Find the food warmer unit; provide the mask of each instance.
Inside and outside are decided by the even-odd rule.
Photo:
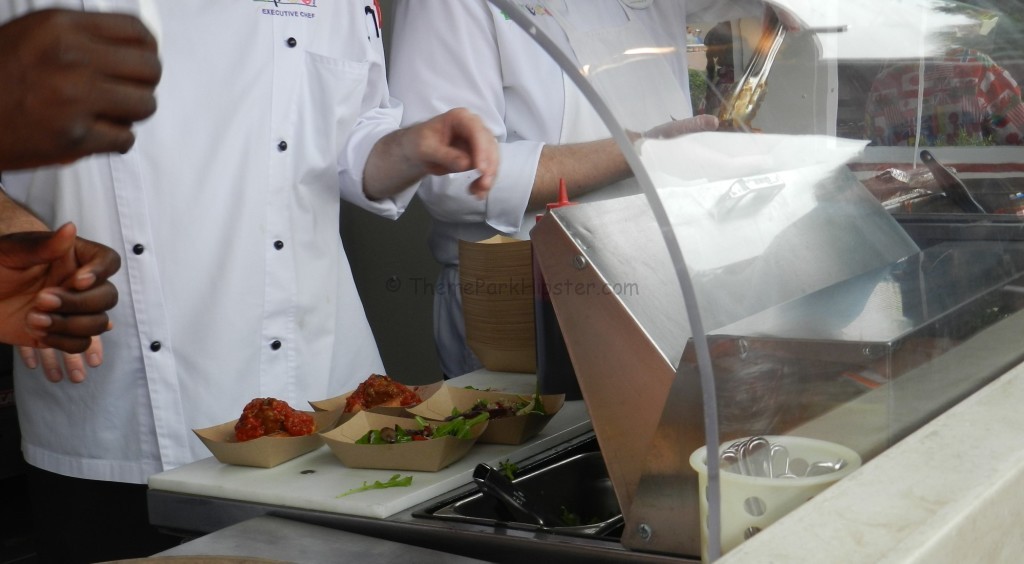
[[[706,444],[714,452],[756,436],[772,447],[808,438],[848,449],[861,465],[1021,362],[1024,350],[1017,345],[1024,304],[1024,242],[1016,208],[1023,150],[989,131],[992,119],[965,112],[975,125],[941,136],[927,128],[928,111],[946,111],[923,86],[901,104],[913,131],[931,131],[889,147],[871,129],[891,126],[889,109],[874,114],[879,78],[898,62],[920,80],[934,70],[970,68],[974,59],[949,62],[952,48],[1006,57],[999,69],[1016,69],[1020,30],[994,10],[944,1],[914,0],[898,3],[901,18],[884,18],[891,2],[798,0],[716,3],[689,16],[706,31],[708,66],[685,72],[673,47],[641,44],[579,67],[533,24],[536,3],[492,0],[558,61],[598,111],[625,154],[639,184],[635,195],[556,209],[533,230],[534,247],[584,396],[553,421],[550,431],[523,447],[480,451],[409,492],[373,492],[365,505],[333,505],[295,483],[302,471],[315,466],[322,475],[346,469],[318,466],[325,454],[314,453],[259,476],[205,461],[158,475],[151,483],[151,520],[165,528],[203,534],[263,513],[489,560],[509,561],[544,556],[579,562],[713,560],[721,556],[733,510],[724,504],[735,468],[726,453],[690,460]],[[556,490],[574,490],[564,503],[598,503],[600,517],[578,527],[543,527],[501,512],[470,480],[475,462],[502,460],[539,470],[521,488],[542,501]],[[648,93],[690,85],[695,111],[711,111],[720,118],[719,130],[676,136],[657,126],[679,118],[648,100]],[[462,381],[475,384],[512,380],[529,391],[532,377],[478,374]],[[769,534],[749,526],[742,535]],[[245,495],[272,489],[272,496]]]

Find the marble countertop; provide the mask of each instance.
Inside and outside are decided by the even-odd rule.
[[[1019,365],[868,462],[863,467],[717,560],[724,564],[821,562],[838,563],[891,562],[910,563],[1019,562],[1024,556],[1024,535],[1019,532],[1024,512],[1024,365]]]

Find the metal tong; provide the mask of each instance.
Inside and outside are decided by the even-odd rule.
[[[991,213],[982,204],[977,201],[966,186],[953,171],[936,160],[929,150],[921,150],[920,155],[921,160],[932,174],[934,178],[950,201],[959,207],[964,213]]]
[[[755,49],[753,57],[740,80],[736,82],[731,99],[722,104],[718,118],[727,129],[751,131],[751,123],[763,97],[766,81],[776,56],[788,31],[773,7],[765,4],[762,35]]]
[[[536,524],[542,527],[557,526],[565,525],[557,517],[546,515],[542,508],[534,506],[526,495],[519,489],[501,472],[484,463],[479,463],[474,470],[473,480],[482,493],[498,500],[510,511],[517,522]]]

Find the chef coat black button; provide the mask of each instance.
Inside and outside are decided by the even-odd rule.
[[[286,141],[280,141],[278,145],[279,152],[280,151],[286,151],[288,147],[288,145]]]
[[[158,341],[153,341],[150,345],[150,350],[153,352],[158,352],[161,348],[162,344]]]
[[[287,46],[291,48],[294,48],[297,44],[297,40],[293,37],[289,37],[286,42]]]
[[[282,345],[281,341],[277,340],[275,340],[271,343],[270,347],[271,345],[272,350],[276,350],[280,349]]]
[[[135,255],[140,255],[144,253],[145,247],[141,244],[138,244],[134,245],[132,250]]]
[[[273,245],[276,250],[280,250],[283,249],[284,245],[283,241],[278,240],[273,243]]]

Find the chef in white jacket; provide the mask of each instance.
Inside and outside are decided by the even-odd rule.
[[[67,550],[42,561],[94,561],[139,556],[129,544],[146,533],[145,484],[150,475],[211,455],[191,430],[232,420],[253,397],[277,397],[300,409],[306,401],[341,394],[383,367],[357,293],[338,231],[341,198],[391,219],[401,214],[423,174],[477,169],[475,192],[489,188],[498,156],[493,137],[472,114],[461,109],[398,132],[402,108],[390,95],[386,84],[379,9],[373,0],[265,1],[177,0],[145,3],[151,11],[141,15],[159,29],[163,79],[157,90],[158,112],[136,129],[137,142],[129,153],[90,157],[68,166],[3,175],[8,191],[52,226],[74,220],[82,235],[112,247],[124,258],[115,279],[121,301],[111,313],[115,329],[103,338],[103,362],[80,383],[52,382],[17,362],[15,385],[24,455],[30,465],[35,509],[47,524],[44,550]],[[0,20],[50,6],[140,12],[136,0],[11,0],[0,3]]]
[[[625,159],[605,125],[577,87],[552,58],[519,25],[485,0],[453,0],[441,2],[397,0],[390,69],[391,90],[406,106],[404,121],[409,124],[450,107],[465,106],[478,113],[500,142],[501,162],[495,186],[484,201],[460,195],[471,176],[460,174],[426,179],[417,193],[434,219],[428,242],[433,256],[442,266],[434,298],[435,339],[444,374],[454,377],[481,366],[466,344],[458,284],[458,240],[479,241],[498,234],[527,238],[537,212],[547,203],[557,201],[558,179],[565,178],[571,200],[601,199],[640,192]],[[611,55],[639,47],[655,47],[665,54],[605,71],[606,80],[592,74],[593,83],[626,129],[637,133],[674,120],[683,121],[678,132],[713,129],[718,123],[709,116],[691,122],[686,53],[686,0],[545,0],[526,3],[533,23],[581,68],[600,65]],[[623,85],[644,85],[637,91],[615,91]],[[697,3],[702,9],[712,2],[702,0]]]

